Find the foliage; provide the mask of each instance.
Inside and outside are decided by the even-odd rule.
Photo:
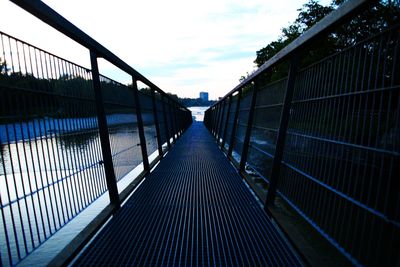
[[[302,8],[298,9],[299,13],[298,17],[292,24],[287,27],[282,29],[282,34],[277,40],[270,43],[265,47],[256,52],[257,56],[254,62],[259,67],[271,58],[282,49],[294,40],[333,10],[332,6],[327,7],[320,5],[316,0],[310,0],[308,3],[304,4]]]
[[[179,98],[179,102],[186,107],[197,106],[209,106],[213,105],[216,101],[209,100],[207,101],[200,98]]]
[[[336,50],[339,51],[342,49],[360,42],[369,37],[377,34],[397,24],[400,19],[400,1],[379,1],[351,20],[350,22],[343,25],[337,29],[332,35],[332,37],[336,43]],[[343,0],[333,0],[332,6],[336,7],[346,1]]]
[[[324,37],[321,37],[313,41],[307,48],[302,50],[300,64],[301,67],[307,66],[330,55],[340,51],[382,31],[398,23],[400,16],[400,1],[392,1],[381,1],[373,4],[363,12],[342,25],[338,27]],[[282,35],[275,41],[273,41],[263,48],[257,51],[254,63],[259,67],[261,66],[285,47],[345,1],[346,0],[335,0],[328,6],[320,5],[316,0],[310,0],[308,3],[304,4],[302,8],[298,9],[299,13],[295,21],[290,25],[282,29]],[[269,81],[279,79],[287,75],[289,65],[288,62],[284,62],[279,65],[272,68],[268,74],[264,74],[261,79]]]
[[[167,93],[171,98],[175,100],[182,105],[186,107],[199,106],[209,106],[213,105],[216,101],[210,101],[212,100],[206,101],[200,98],[181,98],[176,95],[177,94]],[[151,92],[149,88],[144,88],[140,89],[140,91],[141,93],[149,95],[151,94]]]

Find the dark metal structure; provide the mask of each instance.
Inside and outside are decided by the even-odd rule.
[[[135,192],[132,196],[82,253],[72,265],[77,266],[237,266],[302,266],[301,260],[279,233],[261,206],[233,167],[218,148],[202,122],[195,122]]]
[[[81,66],[0,32],[0,261],[2,266],[16,265],[104,194],[108,193],[109,201],[100,214],[73,241],[51,264],[60,265],[70,261],[98,231],[97,236],[74,264],[185,265],[296,266],[302,264],[298,256],[272,223],[239,175],[247,179],[249,173],[269,189],[262,196],[267,212],[278,200],[284,202],[355,265],[394,265],[399,263],[400,231],[400,183],[398,177],[400,162],[400,100],[399,57],[400,27],[381,19],[371,35],[359,40],[362,30],[346,37],[346,44],[318,57],[318,49],[324,41],[336,38],[360,21],[368,22],[362,14],[377,10],[375,1],[357,0],[348,1],[278,53],[206,112],[204,122],[219,146],[201,124],[195,124],[183,135],[192,123],[191,112],[111,52],[40,1],[10,0],[88,49],[90,53],[90,69]],[[99,74],[98,58],[104,59],[131,76],[132,86],[125,85]],[[118,189],[118,181],[132,174],[135,178],[124,190]],[[237,170],[229,164],[218,146],[225,152]],[[137,82],[143,82],[149,90],[139,90]],[[137,188],[125,205],[120,205]],[[159,161],[159,166],[149,173]]]
[[[392,17],[373,18],[379,23],[380,32],[371,31],[373,21],[366,21],[365,15],[379,8],[374,1],[348,1],[326,17],[268,61],[206,112],[205,123],[223,149],[245,177],[257,175],[268,188],[265,198],[265,206],[268,211],[277,196],[288,204],[334,246],[356,265],[398,265],[400,242],[400,185],[398,177],[400,162],[400,133],[399,26],[388,23]],[[310,62],[310,57],[315,57],[319,47],[328,38],[337,38],[347,28],[361,21],[368,24],[371,35],[356,43],[356,37],[362,33],[355,30],[346,37],[348,45]]]
[[[111,202],[98,217],[91,229],[96,229],[119,208],[121,203],[140,181],[163,156],[173,140],[177,139],[192,122],[191,112],[172,99],[168,95],[110,52],[52,10],[40,1],[14,1],[90,50],[91,68],[85,68],[8,35],[0,31],[0,220],[0,253],[2,265],[15,265],[23,259],[107,191]],[[97,58],[102,57],[132,76],[133,86],[129,87],[99,74]],[[138,173],[137,178],[125,191],[118,193],[117,182],[133,170]],[[151,90],[143,92],[138,90],[136,81],[142,81]],[[86,232],[77,239],[82,245],[92,233]]]

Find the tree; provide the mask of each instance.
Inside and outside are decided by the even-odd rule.
[[[336,44],[336,50],[339,51],[346,47],[353,45],[369,37],[377,34],[381,32],[385,29],[389,28],[397,24],[400,19],[400,1],[392,1],[377,1],[372,6],[356,16],[349,22],[338,28],[332,36],[335,40]],[[331,3],[333,7],[337,7],[346,0],[335,0]]]
[[[386,29],[391,27],[400,21],[400,1],[383,0],[383,1],[371,3],[371,6],[345,23],[335,29],[330,33],[313,41],[307,48],[301,51],[300,67],[304,67],[355,44]],[[299,13],[295,21],[287,27],[282,29],[282,34],[277,40],[270,43],[265,47],[256,52],[256,58],[254,62],[259,68],[262,65],[295,39],[322,19],[346,0],[333,0],[330,6],[323,6],[314,0],[310,0],[308,3],[304,4],[302,8],[298,9]],[[269,81],[281,78],[286,76],[289,65],[286,61],[276,66],[275,66],[267,73],[262,75],[260,78]]]
[[[330,6],[326,7],[321,5],[315,0],[310,0],[308,3],[304,4],[302,8],[298,9],[299,13],[298,17],[292,24],[287,27],[282,29],[282,34],[277,40],[270,43],[265,47],[256,52],[257,57],[254,62],[259,67],[271,58],[282,49],[298,37],[305,31],[312,27],[316,23],[332,11],[334,7]]]

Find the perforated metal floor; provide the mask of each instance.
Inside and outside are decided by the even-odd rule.
[[[202,123],[196,122],[187,131],[116,215],[103,229],[75,262],[76,266],[89,265],[97,266],[101,265],[118,266],[123,265],[138,266],[301,266],[299,258],[280,235],[233,167],[219,149]]]

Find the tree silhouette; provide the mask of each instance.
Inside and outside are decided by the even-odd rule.
[[[400,19],[400,0],[395,1],[382,1],[375,3],[364,11],[353,18],[347,23],[345,23],[323,38],[319,38],[312,43],[303,54],[301,63],[302,67],[319,60],[329,55],[340,51],[382,31],[395,25]],[[282,35],[276,40],[256,52],[256,58],[254,62],[259,68],[262,65],[282,49],[336,8],[346,0],[335,0],[328,6],[320,5],[316,0],[310,0],[308,3],[304,4],[302,8],[298,9],[299,13],[295,21],[290,25],[282,29]],[[285,66],[283,70],[288,70]]]

